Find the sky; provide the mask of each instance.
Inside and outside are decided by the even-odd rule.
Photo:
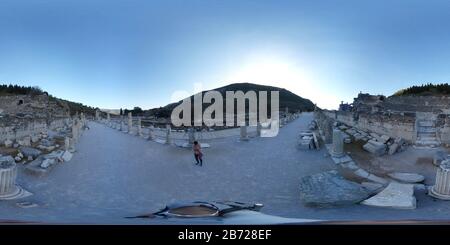
[[[0,0],[0,83],[38,86],[54,96],[105,109],[130,108],[137,106],[145,109],[162,106],[201,89],[210,89],[236,82],[249,82],[283,87],[328,109],[336,109],[341,101],[352,102],[359,92],[389,95],[402,88],[423,83],[450,82],[450,1],[422,0],[357,1],[347,0],[322,1],[208,0],[159,1],[117,0]]]

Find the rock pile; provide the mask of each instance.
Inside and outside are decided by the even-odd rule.
[[[344,143],[352,143],[352,136],[355,141],[362,141],[367,142],[363,145],[363,149],[375,155],[380,156],[386,154],[392,155],[398,152],[400,152],[406,149],[407,145],[406,141],[402,138],[392,138],[386,135],[380,135],[373,132],[369,132],[358,129],[354,127],[351,127],[341,123],[338,123],[337,128],[343,131]]]
[[[314,133],[310,132],[301,132],[299,136],[298,145],[299,148],[302,149],[314,149],[318,148],[318,146],[315,139]]]

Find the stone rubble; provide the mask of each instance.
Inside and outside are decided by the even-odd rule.
[[[370,206],[381,207],[385,208],[408,209],[416,209],[416,199],[414,196],[414,185],[410,184],[404,184],[395,182],[391,182],[386,188],[374,196],[368,199],[363,201],[362,204]]]
[[[386,154],[392,155],[399,152],[403,151],[407,147],[407,143],[404,139],[399,137],[394,139],[386,135],[380,135],[376,133],[372,132],[367,132],[354,127],[349,126],[339,122],[334,123],[336,129],[342,130],[342,135],[344,139],[344,143],[350,144],[354,141],[361,141],[365,142],[363,149],[377,156],[380,156]],[[327,121],[330,119],[325,119],[323,120]]]

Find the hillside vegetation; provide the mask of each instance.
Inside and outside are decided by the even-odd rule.
[[[418,86],[412,86],[398,91],[392,96],[438,96],[445,95],[450,96],[450,85],[447,83],[438,84],[434,84],[428,83],[429,84],[425,84]]]

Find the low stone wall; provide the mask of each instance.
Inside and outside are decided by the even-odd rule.
[[[364,114],[356,115],[351,112],[339,111],[334,111],[322,110],[323,114],[327,117],[331,119],[359,129],[365,131],[372,132],[383,135],[387,135],[393,138],[400,137],[410,142],[414,141],[416,136],[415,123],[415,116],[407,114],[393,114],[387,115],[381,114]]]
[[[61,128],[68,124],[70,120],[69,118],[56,118],[49,122],[45,119],[31,119],[25,118],[27,119],[17,119],[8,123],[8,125],[2,124],[0,128],[0,142],[3,142],[8,139],[13,141],[21,139],[25,137],[37,134],[41,132],[46,132],[49,130],[54,130],[58,128]]]

